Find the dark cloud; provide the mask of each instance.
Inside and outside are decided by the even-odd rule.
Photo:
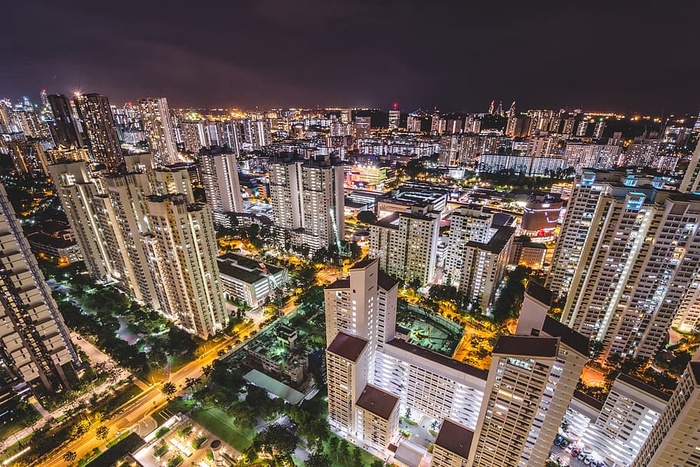
[[[700,68],[695,51],[699,33],[694,23],[700,11],[700,3],[644,6],[641,2],[516,2],[337,0],[269,0],[185,1],[123,0],[118,2],[30,0],[3,5],[0,27],[0,96],[35,95],[41,88],[64,93],[79,89],[107,94],[113,102],[120,103],[150,95],[166,95],[174,106],[268,106],[361,105],[385,107],[397,100],[403,109],[430,108],[483,111],[491,100],[518,101],[518,107],[573,107],[650,112],[695,112],[700,109],[695,80]]]

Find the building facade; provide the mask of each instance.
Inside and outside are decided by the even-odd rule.
[[[0,185],[0,266],[2,270],[0,277],[0,319],[3,324],[0,328],[0,340],[2,344],[0,359],[4,371],[9,372],[11,376],[36,387],[40,387],[49,392],[70,388],[75,370],[81,363],[71,341],[69,332],[33,255],[5,191],[4,186]]]

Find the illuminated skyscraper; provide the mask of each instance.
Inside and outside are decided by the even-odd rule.
[[[588,358],[588,339],[546,315],[551,301],[551,292],[538,284],[532,282],[528,285],[516,331],[514,336],[502,336],[495,345],[484,397],[470,452],[470,467],[524,467],[544,465],[574,392],[584,366]]]
[[[623,357],[653,357],[664,340],[673,319],[689,300],[683,300],[697,288],[696,276],[700,266],[700,197],[657,189],[653,180],[620,173],[584,171],[582,177],[577,179],[560,239],[555,251],[551,283],[560,285],[559,293],[568,296],[561,320],[586,336],[603,343],[602,359],[614,354]]]
[[[186,330],[205,339],[221,330],[228,322],[216,260],[217,250],[211,211],[207,205],[195,204],[187,170],[154,169],[150,154],[125,156],[125,173],[91,175],[84,161],[52,165],[50,170],[63,206],[91,276],[113,280],[137,300],[148,304]]]
[[[158,277],[156,290],[162,313],[189,332],[205,340],[228,326],[229,318],[223,296],[223,290],[216,260],[218,249],[210,209],[206,204],[190,204],[182,193],[162,196],[155,195],[147,198],[147,205],[151,232],[143,238],[147,245],[150,268]]]
[[[344,173],[342,164],[334,158],[318,158],[305,161],[298,160],[291,156],[281,157],[271,161],[269,169],[270,191],[271,202],[276,225],[285,229],[291,233],[293,245],[308,247],[312,252],[344,240],[344,191],[343,187]]]
[[[698,144],[692,156],[689,164],[679,187],[679,191],[687,193],[691,193],[700,192],[700,144]],[[700,123],[700,116],[698,120]]]
[[[51,94],[47,96],[53,117],[53,124],[51,128],[56,146],[61,146],[66,149],[71,148],[84,147],[84,142],[69,99],[64,95]]]
[[[201,149],[198,156],[200,176],[206,194],[207,202],[212,208],[215,223],[228,226],[229,222],[228,215],[232,213],[243,213],[243,207],[236,156],[227,149],[215,147],[207,149]]]
[[[388,118],[389,128],[391,130],[396,130],[399,128],[400,124],[400,120],[401,114],[399,110],[397,110],[397,106],[395,105],[393,110],[390,110],[388,114]]]
[[[124,161],[114,119],[108,98],[102,95],[92,93],[90,94],[77,94],[74,99],[75,105],[87,137],[94,161],[110,168],[116,168]]]
[[[700,416],[700,350],[698,350],[688,365],[666,407],[647,438],[631,467],[646,467],[650,466],[659,467],[700,466],[700,424],[698,420]]]
[[[392,276],[408,282],[415,282],[422,285],[431,282],[435,274],[437,241],[439,234],[440,215],[436,212],[428,212],[420,207],[413,207],[410,212],[395,212],[370,225],[370,257],[378,258],[381,269]]]
[[[153,155],[156,165],[160,166],[177,163],[179,159],[176,146],[174,131],[166,98],[147,98],[138,101],[138,105],[142,123],[150,149]]]
[[[0,185],[0,320],[0,343],[0,363],[9,374],[33,385],[41,385],[49,391],[70,387],[69,376],[80,363],[72,344],[68,330],[28,244],[13,208],[9,202],[4,187]]]

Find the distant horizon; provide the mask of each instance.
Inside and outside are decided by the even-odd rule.
[[[85,94],[99,94],[104,95],[109,99],[110,104],[119,108],[130,104],[135,105],[138,100],[149,98],[166,98],[170,110],[218,110],[222,111],[239,110],[247,112],[273,110],[286,110],[290,109],[307,110],[341,110],[345,109],[387,112],[394,109],[393,102],[388,103],[386,107],[377,106],[351,105],[343,106],[335,104],[327,105],[312,105],[308,106],[296,105],[282,106],[278,105],[264,106],[259,105],[251,106],[238,106],[234,105],[228,106],[212,105],[206,106],[200,105],[188,106],[174,105],[172,100],[167,95],[155,94],[117,102],[111,98],[109,94],[92,90],[74,90],[53,92],[47,88],[42,88],[35,94],[22,94],[14,98],[0,94],[0,99],[9,99],[12,103],[16,103],[27,97],[32,104],[40,104],[40,92],[45,89],[48,95],[53,94],[64,95],[71,99],[78,93]],[[585,114],[612,114],[616,116],[622,115],[626,118],[630,116],[657,118],[667,118],[672,116],[685,117],[700,117],[700,111],[696,113],[688,111],[683,113],[673,112],[657,114],[632,110],[609,109],[599,110],[586,109],[582,106],[537,106],[519,107],[516,100],[516,112],[520,113],[530,110],[564,110],[571,113],[575,110],[580,110]],[[488,114],[488,108],[491,101],[487,101],[484,110],[475,111],[465,110],[442,109],[438,106],[431,108],[425,108],[421,107],[410,109],[399,106],[398,110],[403,114],[408,114],[420,111],[428,113],[435,111],[446,114],[456,113],[473,114]],[[499,101],[495,102],[503,102],[503,108],[504,112],[509,109],[511,100],[506,106],[506,101]]]

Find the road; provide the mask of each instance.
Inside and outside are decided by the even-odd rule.
[[[157,383],[149,385],[146,390],[136,397],[119,408],[113,417],[101,424],[109,428],[109,435],[108,440],[97,440],[95,434],[98,424],[93,425],[88,433],[78,439],[65,444],[51,454],[41,465],[48,466],[64,466],[69,464],[63,460],[64,453],[70,451],[75,452],[79,460],[96,447],[103,448],[106,443],[118,433],[126,430],[139,429],[139,425],[153,413],[163,408],[167,402],[166,398],[161,391],[162,384]],[[202,376],[202,367],[212,364],[215,359],[219,358],[219,351],[226,351],[228,346],[232,346],[230,352],[237,350],[250,340],[250,332],[258,328],[260,324],[249,324],[243,326],[239,331],[240,339],[245,339],[240,344],[233,346],[234,337],[226,337],[217,342],[213,342],[213,346],[196,359],[170,374],[170,379],[178,388],[178,392],[182,392],[185,381],[189,378],[198,378]]]
[[[74,343],[84,351],[89,358],[93,366],[99,365],[103,366],[104,370],[110,373],[109,377],[102,384],[56,410],[50,413],[38,408],[37,409],[42,415],[42,419],[38,421],[26,428],[17,432],[7,439],[0,441],[0,452],[13,443],[26,437],[35,431],[41,428],[53,419],[60,419],[66,412],[87,401],[94,396],[106,392],[122,381],[129,377],[130,373],[126,370],[121,368],[108,356],[78,335],[71,332],[71,337]],[[147,389],[149,386],[136,379],[134,379],[135,384],[142,389]]]

